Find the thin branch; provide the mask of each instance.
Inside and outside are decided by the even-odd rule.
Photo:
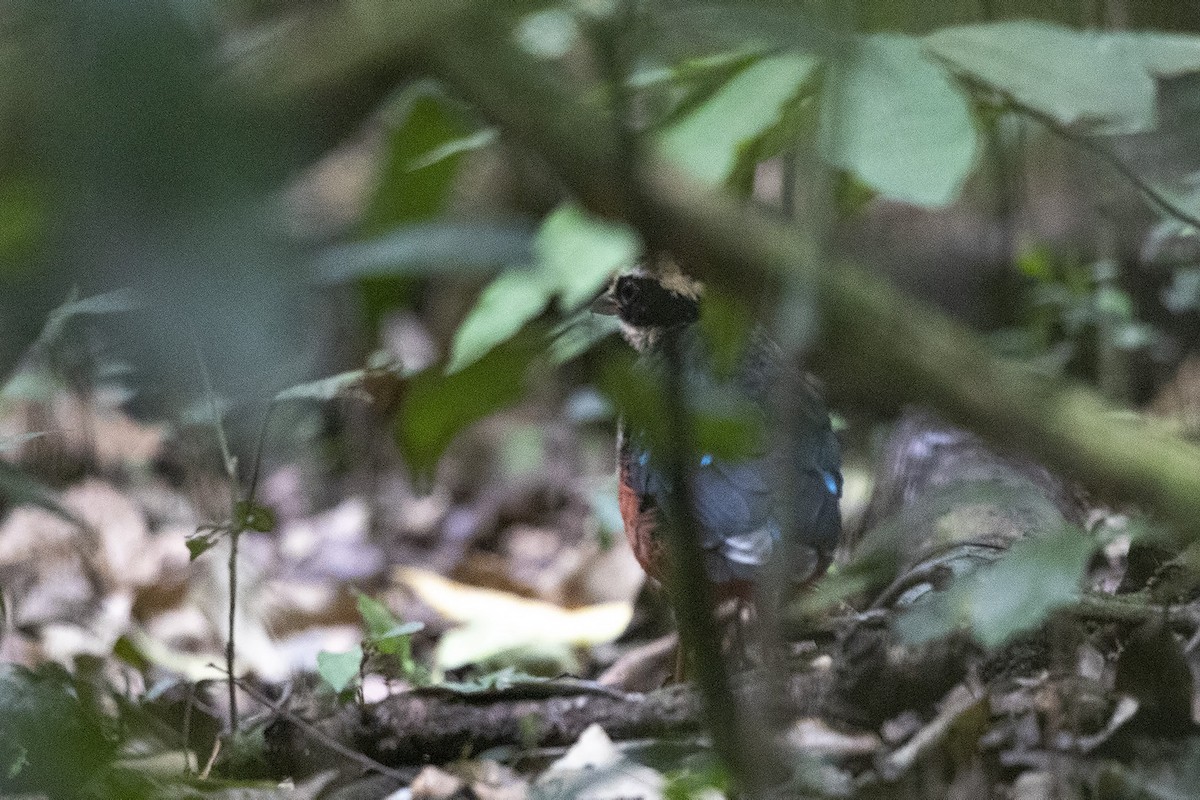
[[[297,727],[301,732],[345,758],[367,769],[408,784],[412,779],[412,773],[394,769],[344,745],[308,721],[288,710],[284,705],[275,703],[242,681],[234,679],[239,687],[251,697],[291,724]]]
[[[1186,224],[1200,229],[1200,218],[1183,208],[1156,188],[1110,148],[1102,144],[1096,137],[1076,132],[1056,120],[1052,116],[1022,103],[1006,93],[1001,93],[1007,104],[1015,111],[1040,123],[1060,137],[1094,154],[1111,167],[1134,187],[1153,205],[1169,216]]]

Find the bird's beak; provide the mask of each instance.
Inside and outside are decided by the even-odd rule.
[[[598,314],[609,316],[614,316],[618,314],[618,305],[612,287],[609,287],[590,304],[589,308],[591,312]]]

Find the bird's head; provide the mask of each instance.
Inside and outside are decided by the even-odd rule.
[[[654,274],[641,270],[616,276],[608,290],[591,306],[594,312],[618,316],[623,335],[639,351],[653,347],[664,332],[697,322],[700,315],[699,304],[701,285],[685,276],[675,268]]]

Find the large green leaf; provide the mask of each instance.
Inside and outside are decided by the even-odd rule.
[[[540,267],[560,295],[560,302],[564,311],[571,313],[593,297],[618,268],[632,266],[640,251],[640,241],[631,228],[589,216],[576,206],[568,204],[560,207],[547,217],[539,233],[535,246]]]
[[[476,361],[499,343],[513,337],[527,322],[541,314],[554,290],[543,282],[541,274],[534,270],[510,270],[501,274],[483,291],[471,312],[463,321],[456,332],[448,372],[456,372]]]
[[[1134,47],[1134,40],[1096,32],[1073,30],[1046,22],[1014,21],[980,25],[947,28],[925,37],[926,51],[949,64],[954,71],[1052,119],[1059,124],[1089,132],[1130,133],[1152,129],[1156,120],[1156,85],[1149,69],[1162,69],[1168,72],[1178,69],[1179,51],[1168,41],[1143,40],[1140,47]]]
[[[876,35],[860,38],[854,52],[832,64],[822,99],[821,145],[827,161],[856,175],[861,181],[887,197],[924,206],[941,206],[954,200],[977,155],[978,141],[968,101],[942,70],[922,56],[919,43],[910,36]]]
[[[462,143],[471,141],[472,129],[445,99],[422,85],[413,90],[402,122],[389,132],[388,153],[376,189],[364,214],[361,229],[363,236],[379,235],[400,224],[430,219],[442,211],[463,152]]]
[[[399,414],[395,419],[395,434],[403,453],[411,468],[419,475],[428,475],[448,445],[463,429],[491,413],[514,404],[523,397],[526,370],[544,346],[544,332],[530,327],[517,336],[494,348],[479,360],[456,372],[447,375],[438,367],[432,367],[412,378]]]
[[[363,657],[363,652],[361,647],[356,646],[349,651],[338,653],[326,651],[320,651],[317,655],[317,671],[320,677],[337,692],[341,692],[354,682],[358,677]]]
[[[1140,61],[1145,69],[1156,77],[1169,78],[1193,72],[1200,71],[1200,36],[1192,35],[1151,32],[1123,32],[1110,35],[1109,39],[1129,52],[1132,56]]]
[[[944,592],[938,593],[917,604],[898,620],[899,631],[910,641],[921,642],[942,636],[967,626],[982,645],[993,647],[1002,644],[1016,634],[1037,627],[1054,610],[1077,600],[1088,560],[1096,542],[1075,528],[1064,528],[1059,531],[1018,541],[999,562],[960,577]]]
[[[705,102],[664,130],[658,144],[665,155],[700,180],[714,184],[726,182],[732,177],[740,157],[750,145],[782,120],[787,104],[802,94],[809,85],[819,63],[817,57],[801,53],[787,53],[760,59],[741,70]]]
[[[554,297],[558,297],[560,307],[567,313],[574,311],[594,296],[617,270],[635,263],[640,247],[638,237],[628,228],[589,217],[576,207],[568,204],[560,207],[546,218],[535,240],[536,267],[526,270],[510,270],[500,275],[484,290],[475,306],[456,332],[448,372],[456,372],[471,364],[498,344],[508,339],[541,313]]]

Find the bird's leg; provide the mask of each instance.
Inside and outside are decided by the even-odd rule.
[[[722,645],[723,652],[730,654],[734,658],[736,668],[744,669],[755,666],[755,661],[750,651],[750,641],[752,637],[747,635],[747,629],[753,626],[755,617],[753,603],[743,597],[732,597],[718,609],[718,620],[726,632]]]

